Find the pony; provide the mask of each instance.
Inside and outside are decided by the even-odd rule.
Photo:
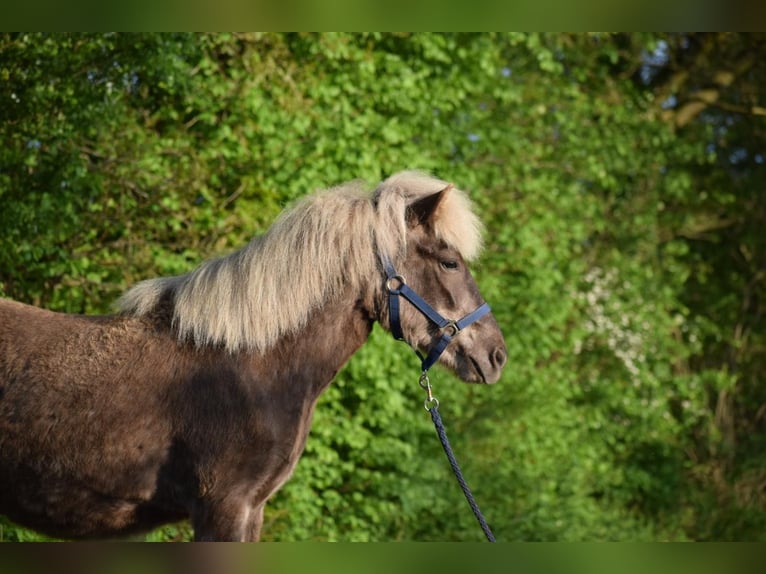
[[[258,541],[267,500],[288,480],[305,447],[317,398],[369,335],[375,321],[390,331],[388,265],[396,266],[397,278],[422,294],[442,316],[464,316],[483,302],[467,264],[480,254],[483,228],[466,194],[436,177],[409,170],[383,180],[371,193],[358,181],[310,194],[282,213],[268,230],[231,255],[205,261],[187,274],[143,280],[122,294],[112,315],[92,316],[59,313],[0,298],[0,513],[19,524],[60,539],[116,538],[148,531],[166,523],[189,519],[197,541]],[[490,312],[455,337],[438,360],[466,382],[496,383],[507,358],[503,335]],[[428,352],[442,332],[411,305],[403,304],[396,320],[403,339],[418,352]]]

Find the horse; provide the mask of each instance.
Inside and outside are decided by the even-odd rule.
[[[119,299],[113,314],[98,316],[59,313],[0,298],[0,514],[21,525],[61,539],[113,539],[148,531],[164,524],[190,520],[196,541],[259,541],[266,501],[288,480],[304,450],[317,400],[346,362],[367,339],[375,322],[391,331],[390,298],[403,283],[426,298],[432,309],[445,316],[464,316],[483,302],[468,265],[482,249],[482,226],[466,193],[429,174],[406,170],[390,176],[371,190],[358,180],[308,194],[282,213],[266,231],[232,254],[205,261],[185,275],[147,279],[128,289]],[[500,378],[507,354],[502,334],[491,313],[484,314],[456,336],[437,360],[466,382],[493,384]],[[397,311],[397,329],[412,349],[426,354],[440,339],[443,329],[406,302]],[[396,268],[396,287],[385,269]]]

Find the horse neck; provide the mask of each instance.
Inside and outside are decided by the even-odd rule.
[[[291,387],[301,386],[311,395],[318,396],[330,383],[337,373],[350,358],[365,342],[369,336],[375,319],[371,295],[347,292],[347,294],[318,308],[311,316],[303,329],[282,339],[272,351],[266,351],[266,368],[281,375]]]

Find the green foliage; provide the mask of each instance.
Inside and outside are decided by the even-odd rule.
[[[490,388],[464,385],[440,369],[432,377],[453,444],[480,504],[500,540],[759,540],[766,529],[764,410],[766,238],[763,101],[757,100],[766,75],[766,43],[761,35],[338,34],[309,34],[6,34],[0,35],[0,295],[70,312],[106,312],[118,293],[141,278],[185,272],[205,258],[235,249],[267,226],[288,203],[314,189],[357,177],[374,182],[401,168],[428,169],[470,191],[487,229],[487,250],[474,271],[508,342],[509,362],[503,381]],[[264,534],[266,540],[481,540],[481,534],[453,479],[421,401],[415,357],[378,328],[321,399],[305,454],[291,480],[267,506]],[[189,526],[179,524],[151,533],[150,540],[187,539]],[[5,541],[38,538],[1,521]]]

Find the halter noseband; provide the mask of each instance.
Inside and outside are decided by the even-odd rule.
[[[462,330],[480,319],[490,311],[490,306],[485,302],[476,309],[458,320],[451,320],[444,317],[440,314],[412,289],[406,283],[404,277],[398,274],[389,260],[382,259],[387,278],[385,285],[389,295],[389,313],[391,333],[396,340],[405,341],[400,320],[400,306],[399,295],[407,300],[442,331],[441,337],[425,357],[418,350],[413,349],[421,361],[422,374],[427,373],[428,369],[435,364],[453,338]]]

